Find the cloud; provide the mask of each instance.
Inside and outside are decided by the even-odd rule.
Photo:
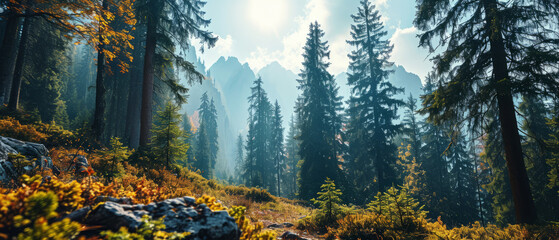
[[[394,46],[391,57],[391,61],[398,65],[402,65],[407,71],[417,74],[422,80],[424,80],[429,71],[432,69],[432,65],[428,58],[429,54],[427,49],[419,47],[419,41],[416,36],[418,32],[417,28],[413,27],[407,28],[396,28],[396,30],[390,39],[391,42]]]
[[[271,51],[266,48],[257,48],[256,51],[251,52],[249,57],[246,60],[252,68],[259,69],[274,61],[278,61],[282,66],[295,73],[299,72],[301,68],[303,49],[309,29],[310,23],[316,21],[323,24],[326,23],[330,15],[330,10],[328,9],[326,0],[310,0],[305,7],[305,15],[298,17],[294,20],[297,26],[296,30],[286,36],[282,39],[283,49],[276,51]],[[323,30],[327,31],[327,26],[322,25]]]
[[[347,70],[349,63],[348,53],[350,53],[351,49],[350,45],[345,41],[350,38],[350,31],[348,27],[347,33],[337,36],[330,44],[330,49],[331,51],[330,56],[330,60],[331,64],[329,69],[332,74],[336,75]]]
[[[232,54],[233,46],[234,41],[231,35],[227,35],[224,37],[219,36],[219,38],[214,47],[209,49],[205,49],[204,53],[201,53],[200,56],[202,56],[206,63],[212,63],[216,62],[219,57],[224,56],[228,56]],[[199,41],[195,40],[192,40],[193,44],[198,50],[200,47]],[[205,66],[208,68],[211,66]]]
[[[373,2],[375,6],[376,4],[377,8],[383,6],[381,7],[386,7],[384,8],[388,7],[388,0],[374,0]]]

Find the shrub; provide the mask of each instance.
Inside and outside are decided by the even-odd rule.
[[[353,240],[366,239],[370,240],[385,239],[383,234],[386,230],[385,228],[390,225],[385,217],[381,215],[371,214],[352,214],[338,220],[337,222],[338,227],[334,228],[330,228],[328,233],[325,235],[326,239],[336,239]]]
[[[389,218],[389,220],[395,224],[395,228],[410,232],[421,231],[421,227],[415,219],[425,219],[427,212],[423,210],[423,206],[420,206],[418,201],[414,199],[409,195],[409,191],[407,186],[406,186],[399,189],[392,187],[383,193],[379,193],[375,196],[375,200],[368,204],[368,210],[379,215],[383,215]]]
[[[110,141],[110,148],[108,149],[98,150],[99,157],[94,166],[98,173],[109,181],[113,180],[113,178],[122,176],[125,172],[124,168],[123,163],[132,153],[129,149],[122,144],[117,137],[112,137]]]
[[[35,126],[31,125],[23,125],[17,120],[11,117],[8,117],[0,119],[0,135],[2,136],[9,137],[24,141],[37,142],[42,142],[47,139],[47,135],[38,131]]]
[[[240,240],[273,240],[277,237],[275,231],[265,230],[263,232],[263,224],[260,222],[253,224],[245,215],[246,207],[240,206],[234,206],[228,210],[229,214],[234,218],[238,226],[241,231],[241,235]]]

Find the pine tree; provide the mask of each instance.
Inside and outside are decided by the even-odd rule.
[[[506,170],[506,163],[502,149],[503,143],[501,136],[499,134],[500,127],[497,118],[493,119],[490,119],[484,128],[485,135],[483,136],[484,148],[480,155],[481,161],[489,166],[491,172],[488,183],[483,186],[490,194],[492,198],[492,202],[491,205],[493,218],[496,223],[503,226],[511,223],[514,221],[513,204],[511,197],[511,187],[508,180],[509,178],[508,173]],[[493,114],[495,110],[489,111],[489,117]]]
[[[428,211],[428,216],[433,219],[439,216],[445,216],[449,213],[448,204],[450,189],[449,163],[444,155],[450,143],[450,140],[444,131],[444,123],[438,126],[429,121],[422,125],[422,139],[423,145],[421,149],[422,156],[418,161],[426,170],[426,178],[429,198],[424,200]],[[423,90],[425,94],[430,94],[436,87],[434,83],[434,76],[430,74],[427,78]]]
[[[187,150],[189,146],[183,141],[184,133],[180,127],[181,116],[178,112],[180,107],[170,102],[167,102],[164,109],[157,112],[152,130],[153,136],[151,142],[151,146],[156,160],[164,163],[166,167],[172,167],[179,160],[185,159]]]
[[[212,167],[210,164],[211,155],[208,136],[206,132],[206,128],[202,122],[199,128],[197,141],[196,148],[196,157],[195,168],[201,171],[202,176],[209,180],[212,176]]]
[[[270,139],[271,157],[273,158],[273,162],[275,170],[276,182],[276,187],[275,192],[277,196],[282,196],[281,180],[283,176],[285,160],[285,154],[283,142],[284,141],[281,111],[280,106],[277,99],[273,108],[273,115],[271,121],[271,134]]]
[[[304,60],[302,69],[298,80],[301,93],[298,99],[296,111],[298,115],[300,132],[298,139],[300,143],[299,155],[302,159],[299,183],[299,198],[307,200],[312,198],[314,193],[319,191],[321,182],[329,178],[336,182],[340,171],[338,164],[338,138],[341,128],[341,119],[338,114],[341,106],[341,101],[337,94],[337,87],[333,77],[327,70],[329,54],[327,42],[320,40],[325,35],[316,21],[315,23],[311,23],[303,54]]]
[[[193,154],[197,151],[194,149],[194,134],[192,130],[192,126],[190,120],[190,119],[187,113],[184,113],[182,117],[182,129],[185,133],[184,138],[184,143],[188,145],[189,147],[187,150],[187,156],[186,160],[187,161],[182,164],[183,167],[192,167],[192,163],[193,165],[195,161],[195,154]]]
[[[209,154],[208,163],[198,163],[202,166],[206,166],[210,169],[205,169],[208,174],[212,171],[208,170],[211,169],[215,166],[217,157],[218,147],[217,110],[216,111],[213,99],[209,100],[208,96],[206,91],[201,98],[201,104],[199,108],[200,124],[201,133],[204,127],[203,131],[208,141]],[[211,178],[214,175],[206,175]]]
[[[553,117],[548,119],[547,123],[552,130],[548,138],[545,142],[551,152],[551,156],[546,161],[550,169],[547,175],[549,181],[546,186],[553,191],[559,196],[559,100],[554,102],[555,105],[552,111]]]
[[[547,123],[547,118],[549,110],[543,100],[535,96],[524,96],[519,106],[519,112],[524,119],[521,128],[525,135],[525,139],[523,143],[523,148],[525,149],[527,169],[533,191],[536,208],[540,217],[545,220],[557,220],[559,215],[559,207],[555,203],[559,202],[559,199],[555,191],[547,187],[548,179],[547,175],[551,169],[546,160],[551,158],[552,150],[546,146],[545,140],[549,138],[552,133],[551,127]]]
[[[477,208],[476,195],[476,186],[473,162],[469,153],[468,145],[460,129],[456,129],[449,134],[451,134],[452,144],[447,152],[448,161],[451,167],[450,171],[451,197],[449,202],[451,210],[447,221],[451,224],[457,226],[470,224],[479,219]]]
[[[264,83],[260,77],[255,80],[251,89],[251,96],[249,96],[249,130],[247,138],[247,159],[245,168],[249,174],[250,181],[248,185],[254,187],[258,186],[272,190],[270,187],[273,183],[273,179],[270,175],[275,173],[273,171],[269,171],[269,166],[273,166],[270,150],[270,127],[272,112],[272,106],[268,99],[266,92],[262,87]]]
[[[337,218],[337,216],[341,213],[341,209],[340,205],[342,201],[340,197],[343,193],[338,189],[337,189],[335,184],[333,180],[326,178],[324,182],[321,186],[321,191],[317,193],[318,195],[318,199],[311,199],[311,201],[319,206],[321,217],[323,217],[326,224],[331,224],[335,222]]]
[[[297,122],[296,118],[292,114],[291,120],[289,124],[289,130],[287,134],[286,141],[286,149],[285,168],[283,182],[284,182],[283,187],[284,196],[292,198],[296,197],[297,189],[297,176],[298,170],[297,165],[300,159],[298,154],[299,150],[299,141],[295,138],[297,138],[299,129],[297,126]]]
[[[140,21],[147,26],[145,44],[145,49],[143,69],[141,113],[140,124],[140,146],[147,146],[150,138],[150,131],[151,123],[154,87],[154,73],[156,61],[156,51],[158,45],[163,46],[160,51],[165,51],[167,59],[172,59],[178,67],[184,69],[190,82],[197,81],[201,81],[203,78],[202,74],[196,71],[193,64],[174,54],[175,44],[182,49],[185,50],[190,47],[190,37],[195,37],[199,39],[209,47],[213,47],[218,38],[210,32],[203,29],[209,25],[210,20],[204,18],[205,13],[202,9],[206,2],[198,0],[182,0],[178,1],[166,0],[143,0],[138,2],[138,13]]]
[[[236,173],[234,178],[236,183],[239,184],[246,184],[247,180],[243,167],[245,163],[244,148],[244,140],[241,134],[238,135],[236,145],[235,160],[236,166],[235,171]]]
[[[419,161],[422,157],[421,152],[422,143],[421,142],[422,135],[421,131],[422,123],[418,120],[417,115],[417,100],[410,94],[410,95],[404,105],[405,107],[405,115],[403,121],[404,131],[403,129],[404,137],[404,141],[411,146],[410,152],[412,157]]]
[[[559,2],[543,0],[532,1],[512,0],[503,5],[499,0],[463,1],[428,0],[418,2],[418,10],[414,23],[420,31],[420,45],[427,47],[433,52],[433,45],[438,45],[438,49],[447,48],[433,58],[437,75],[446,75],[437,90],[424,98],[424,112],[429,114],[429,119],[438,122],[454,118],[466,118],[479,125],[485,116],[489,106],[496,103],[505,156],[509,173],[517,223],[535,223],[537,217],[524,161],[513,97],[516,92],[542,96],[559,97],[559,84],[556,80],[557,69],[554,67],[559,59],[559,46],[551,39],[556,39],[556,30],[546,27],[556,25],[559,17],[556,13],[559,8]]]
[[[68,126],[65,102],[61,98],[61,93],[69,77],[68,68],[69,60],[66,55],[67,45],[70,42],[62,35],[68,32],[41,19],[35,19],[30,26],[30,32],[27,45],[28,53],[25,59],[24,75],[22,75],[21,104],[28,110],[38,110],[42,122],[49,123],[57,119],[56,123],[66,127]],[[50,39],[50,41],[44,41],[45,38]]]
[[[403,102],[392,97],[403,90],[394,87],[387,79],[391,71],[385,69],[393,65],[388,61],[392,48],[389,41],[383,39],[387,34],[381,21],[381,15],[368,0],[362,0],[357,14],[351,16],[354,22],[351,28],[352,39],[347,42],[356,48],[349,56],[350,60],[348,83],[352,89],[352,95],[349,101],[349,107],[348,111],[352,119],[348,130],[352,167],[357,168],[354,172],[354,186],[357,190],[358,194],[356,201],[361,204],[370,201],[376,191],[384,191],[396,181],[396,175],[394,170],[397,149],[392,140],[398,132],[400,126],[391,122],[397,118],[396,110]],[[373,182],[370,176],[375,176],[376,186],[372,187]]]

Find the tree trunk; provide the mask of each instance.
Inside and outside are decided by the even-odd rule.
[[[140,147],[147,147],[150,141],[151,136],[152,118],[153,91],[154,75],[154,58],[156,46],[156,36],[157,20],[153,16],[153,15],[148,16],[145,53],[143,71],[142,94],[142,99],[140,119]]]
[[[0,49],[1,54],[0,55],[0,104],[8,102],[8,98],[12,80],[15,65],[15,61],[17,54],[17,50],[16,46],[18,38],[18,32],[20,24],[20,18],[13,16],[9,16],[6,22],[6,26],[2,42]]]
[[[8,109],[13,111],[18,109],[19,102],[19,98],[21,86],[23,69],[29,32],[30,22],[31,24],[31,18],[27,17],[24,19],[21,37],[19,44],[17,57],[14,72],[11,88],[10,94],[10,98],[8,104]]]
[[[537,217],[533,200],[530,188],[529,181],[523,157],[522,147],[518,129],[513,98],[510,85],[510,81],[506,59],[506,52],[504,46],[504,41],[500,29],[500,22],[497,16],[497,5],[496,0],[486,0],[483,2],[485,10],[487,30],[490,34],[490,43],[492,59],[494,81],[498,83],[496,89],[501,130],[504,146],[509,177],[515,208],[516,222],[520,224],[532,224],[536,222]]]
[[[136,61],[131,64],[128,97],[125,130],[125,136],[128,142],[128,147],[136,149],[139,145],[140,119],[141,100],[142,96],[141,97],[142,88],[141,75],[140,71],[142,62],[138,60],[143,58],[143,56],[140,50],[141,46],[141,42],[146,40],[141,39],[146,28],[143,26],[138,26],[136,31],[134,31],[134,54],[133,56]]]
[[[97,141],[101,141],[102,135],[104,131],[105,125],[104,113],[105,113],[106,102],[105,101],[106,89],[104,85],[104,77],[105,57],[104,50],[105,48],[102,30],[100,26],[99,31],[99,41],[98,50],[97,65],[95,105],[94,118],[92,126],[93,134]],[[107,10],[107,0],[103,0],[102,5],[102,11]]]
[[[139,145],[140,110],[141,98],[141,88],[140,75],[138,72],[138,70],[133,68],[130,73],[130,80],[126,120],[126,132],[125,134],[128,140],[129,147],[136,149]]]

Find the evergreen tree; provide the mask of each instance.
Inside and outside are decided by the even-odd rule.
[[[212,178],[212,167],[210,164],[211,155],[208,136],[206,132],[206,128],[202,122],[199,128],[198,135],[198,140],[196,146],[196,157],[195,168],[201,171],[202,176],[208,179]]]
[[[25,60],[26,64],[24,68],[23,81],[21,92],[22,99],[22,103],[27,110],[37,110],[43,122],[49,123],[56,119],[58,124],[68,128],[69,122],[65,104],[61,97],[61,93],[66,82],[69,78],[68,68],[69,60],[66,53],[68,41],[63,35],[67,32],[41,19],[35,19],[30,26],[30,32],[27,45],[28,53]],[[45,38],[51,41],[44,41]]]
[[[299,150],[299,142],[297,139],[299,129],[297,126],[296,116],[292,115],[291,120],[289,124],[289,130],[287,134],[286,141],[286,148],[285,169],[283,177],[283,188],[284,196],[292,198],[296,197],[297,189],[297,177],[298,169],[297,165],[300,159],[298,154]]]
[[[421,149],[422,155],[419,161],[426,171],[426,177],[428,192],[428,198],[424,200],[428,211],[428,216],[434,219],[440,216],[445,216],[449,213],[448,204],[450,189],[450,177],[448,172],[449,164],[444,155],[450,143],[450,140],[443,130],[443,124],[438,126],[429,121],[422,125],[422,139],[423,145]],[[426,79],[426,82],[423,88],[424,94],[430,94],[436,87],[434,83],[434,77],[431,73]]]
[[[276,180],[276,190],[278,190],[274,193],[278,196],[282,196],[281,180],[283,176],[285,160],[285,154],[283,142],[284,138],[283,133],[281,110],[278,101],[276,100],[273,110],[273,115],[271,121],[271,133],[270,140],[271,156],[273,160],[275,170]]]
[[[218,140],[217,117],[217,111],[216,111],[213,99],[210,100],[207,95],[206,91],[201,98],[201,104],[199,108],[200,123],[200,128],[204,128],[203,131],[206,136],[208,140],[209,154],[208,164],[209,168],[213,168],[216,163],[218,148]],[[207,176],[212,177],[212,174]]]
[[[181,166],[186,167],[191,167],[195,160],[194,151],[195,153],[194,144],[194,134],[192,130],[192,126],[188,114],[185,112],[182,117],[182,129],[185,133],[184,138],[184,143],[188,145],[189,147],[187,150],[187,155],[186,162]]]
[[[402,102],[392,97],[403,90],[394,87],[387,79],[391,71],[385,69],[393,65],[388,61],[392,48],[388,40],[383,40],[387,33],[381,21],[381,15],[368,0],[362,0],[357,14],[351,16],[354,22],[351,28],[352,39],[347,42],[356,48],[349,54],[350,62],[348,82],[352,90],[352,95],[349,101],[349,113],[352,119],[348,131],[350,147],[350,152],[353,170],[354,186],[357,190],[356,202],[362,204],[368,202],[375,195],[375,191],[384,191],[396,181],[396,175],[394,169],[397,149],[393,142],[393,138],[399,131],[400,126],[391,122],[397,118],[396,109]],[[372,175],[377,185],[373,187]]]
[[[338,216],[342,212],[340,204],[342,203],[341,197],[342,193],[336,186],[333,180],[326,178],[324,182],[321,186],[321,191],[317,193],[318,195],[318,199],[310,199],[313,203],[319,205],[320,213],[319,217],[323,218],[323,222],[327,224],[331,224],[335,222]]]
[[[549,182],[547,183],[547,187],[553,191],[559,196],[559,101],[555,101],[555,105],[552,111],[553,117],[549,118],[547,124],[552,130],[548,138],[545,142],[551,152],[551,156],[546,161],[550,169],[547,174]]]
[[[552,133],[550,126],[547,122],[548,109],[544,101],[535,96],[524,96],[519,106],[519,113],[525,118],[521,127],[525,135],[525,139],[523,145],[526,155],[526,164],[528,173],[533,191],[536,208],[540,217],[545,220],[557,220],[559,217],[559,207],[555,203],[559,202],[556,192],[551,189],[547,188],[548,178],[547,176],[550,170],[550,166],[545,162],[551,158],[552,150],[545,145],[545,140],[549,138]]]
[[[449,172],[450,173],[451,197],[449,202],[451,210],[447,222],[456,226],[469,224],[479,220],[476,195],[476,185],[474,171],[474,165],[470,155],[469,154],[468,144],[465,139],[465,137],[458,128],[450,133],[451,134],[452,144],[447,153],[448,158],[451,168]]]
[[[181,116],[178,112],[180,107],[168,101],[164,109],[157,112],[152,130],[153,136],[151,142],[153,153],[157,161],[161,161],[168,167],[174,166],[178,160],[182,160],[186,158],[186,153],[189,146],[183,141],[184,133],[180,127]]]
[[[218,125],[217,120],[218,119],[217,112],[215,105],[214,99],[212,98],[210,102],[209,111],[205,112],[206,113],[210,115],[206,116],[203,116],[206,121],[207,121],[207,126],[206,124],[210,147],[211,157],[211,166],[215,166],[217,161],[218,154],[219,148]]]
[[[415,24],[418,29],[424,31],[420,35],[420,45],[425,46],[434,52],[433,43],[444,50],[434,57],[436,74],[446,76],[440,84],[439,88],[432,94],[425,96],[423,112],[429,113],[429,119],[436,122],[456,118],[466,118],[479,125],[489,106],[496,104],[503,144],[514,202],[517,223],[535,223],[537,217],[527,174],[523,158],[523,154],[513,98],[514,94],[521,93],[543,96],[559,97],[559,83],[556,79],[557,69],[556,64],[559,59],[559,45],[555,43],[556,29],[547,27],[557,25],[559,17],[556,13],[559,8],[559,1],[540,0],[534,1],[512,0],[503,4],[497,0],[466,1],[427,0],[418,2]]]
[[[482,162],[487,164],[489,166],[491,173],[489,177],[489,182],[483,186],[490,194],[492,198],[491,208],[494,221],[500,225],[505,225],[514,221],[513,204],[512,199],[510,199],[511,193],[511,187],[508,180],[509,178],[508,173],[506,170],[506,162],[502,151],[503,142],[499,132],[500,128],[497,117],[493,119],[490,119],[485,127],[484,131],[486,134],[484,136],[484,148],[480,156]],[[494,114],[494,110],[491,110],[488,115]]]
[[[190,38],[195,37],[201,40],[202,44],[206,43],[210,48],[214,45],[218,38],[210,32],[203,29],[209,25],[210,20],[204,18],[205,13],[202,9],[206,2],[199,0],[143,0],[138,2],[138,17],[146,27],[145,49],[143,69],[142,94],[140,125],[140,146],[147,146],[150,138],[150,132],[152,117],[152,108],[153,102],[155,67],[158,60],[162,60],[164,58],[156,58],[156,49],[166,52],[166,59],[172,59],[176,66],[186,70],[187,78],[190,82],[196,81],[200,81],[204,78],[201,73],[197,72],[192,64],[181,57],[176,55],[174,51],[176,45],[184,50],[190,48]],[[165,76],[159,76],[160,79]],[[163,47],[157,48],[158,45]]]
[[[236,174],[234,178],[236,183],[239,184],[244,184],[249,181],[247,181],[244,169],[243,168],[245,158],[244,157],[244,140],[241,134],[240,133],[237,139],[236,146],[235,158],[236,166],[235,170]]]
[[[272,190],[270,187],[273,183],[274,178],[269,176],[275,172],[269,171],[269,167],[274,165],[273,164],[270,152],[270,127],[272,112],[272,107],[269,101],[266,93],[262,87],[262,80],[260,77],[255,80],[251,89],[251,95],[249,98],[249,129],[247,139],[247,159],[245,168],[249,175],[249,185],[254,187],[258,186]]]
[[[422,135],[421,130],[421,122],[417,118],[416,113],[417,115],[417,100],[410,94],[410,95],[404,105],[405,107],[405,115],[403,120],[404,130],[403,129],[404,137],[404,141],[408,144],[412,146],[410,150],[411,156],[419,161],[422,157],[421,152],[422,143],[421,142]]]
[[[296,109],[299,119],[300,134],[298,138],[300,142],[299,156],[302,160],[299,184],[299,198],[308,200],[312,198],[314,193],[319,191],[321,182],[329,178],[336,182],[340,171],[338,164],[338,138],[341,128],[341,119],[338,114],[342,103],[337,95],[337,87],[333,77],[327,70],[329,54],[327,42],[320,40],[325,35],[317,22],[310,24],[310,28],[304,48],[304,56],[303,68],[299,76],[299,89],[301,90]]]

